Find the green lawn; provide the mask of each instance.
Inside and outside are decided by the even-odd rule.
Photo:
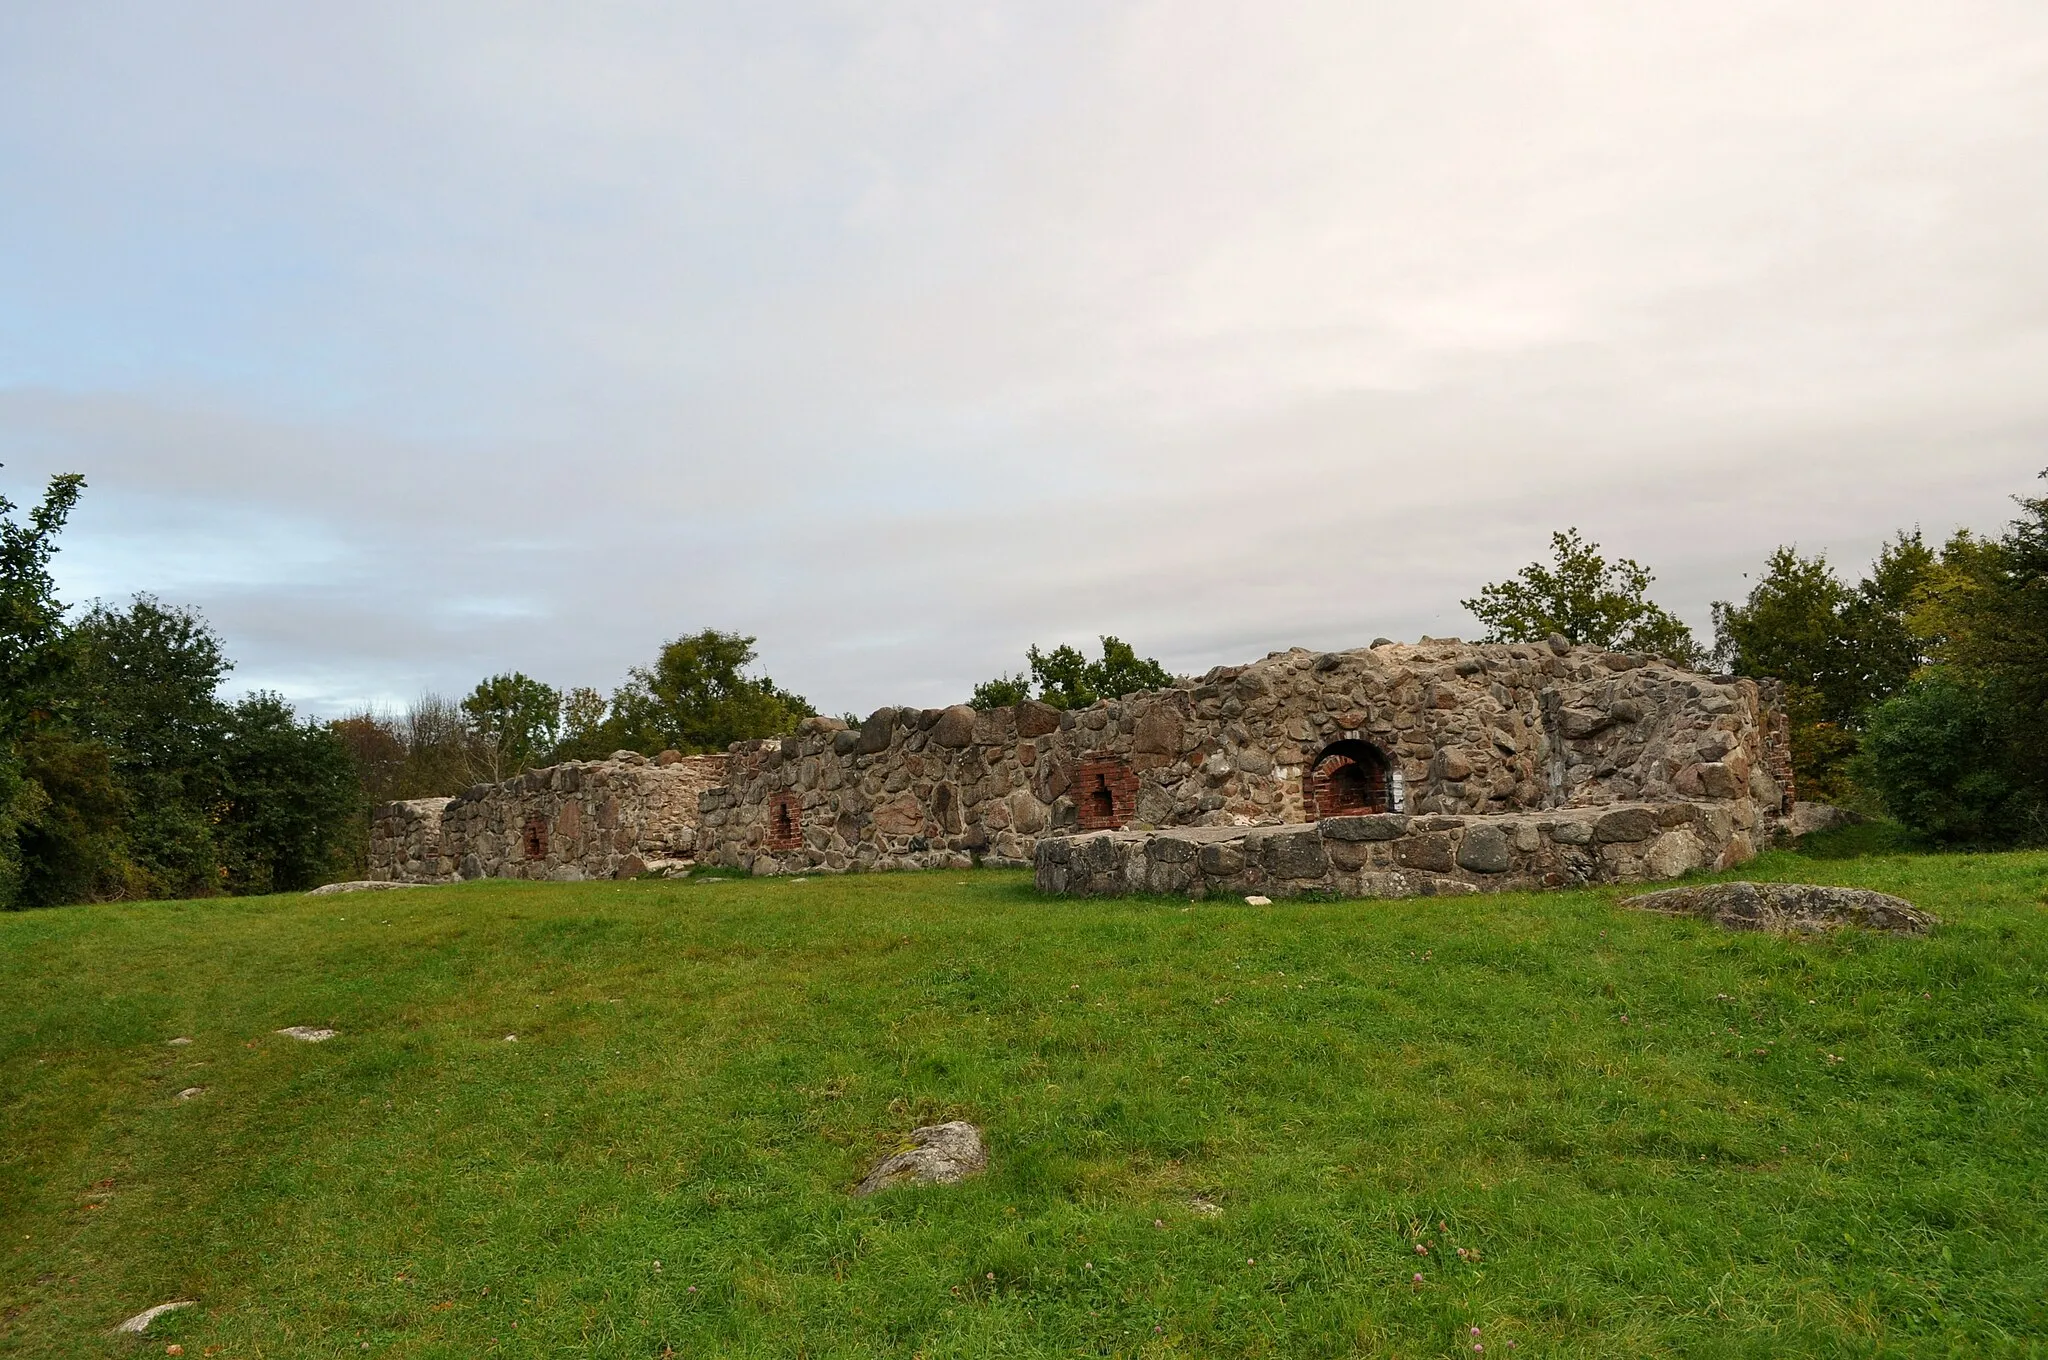
[[[0,1354],[352,1356],[1471,1355],[1475,1325],[1489,1355],[2048,1354],[2047,855],[1808,859],[1777,853],[1748,873],[1898,891],[1948,921],[1931,939],[1751,937],[1615,908],[1612,892],[1291,906],[1039,900],[1023,874],[983,872],[760,881],[469,885],[394,893],[77,908],[0,917]],[[985,1127],[993,1164],[981,1180],[852,1200],[847,1189],[912,1126],[955,1116]],[[199,1300],[137,1342],[104,1335],[122,1317],[179,1297]],[[272,1033],[295,1023],[337,1027],[340,1038],[308,1045]]]

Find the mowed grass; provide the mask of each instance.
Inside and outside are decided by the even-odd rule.
[[[11,1355],[366,1356],[1473,1356],[1474,1326],[1489,1356],[2037,1354],[2048,1336],[2047,855],[1807,859],[1779,853],[1748,872],[1898,891],[1948,922],[1930,939],[1756,937],[1617,908],[1613,892],[1317,905],[1043,900],[1014,872],[573,885],[490,882],[396,893],[82,908],[0,917],[0,1351]],[[851,1199],[848,1188],[912,1126],[958,1116],[985,1128],[993,1163],[978,1181]],[[107,1338],[110,1325],[154,1303],[191,1298],[140,1342]],[[272,1033],[294,1024],[334,1026],[341,1037],[310,1045]]]

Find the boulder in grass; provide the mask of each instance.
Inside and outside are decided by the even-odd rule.
[[[115,1334],[142,1334],[159,1317],[170,1312],[195,1306],[195,1300],[178,1300],[154,1306],[121,1322],[110,1330]]]
[[[427,884],[382,880],[356,880],[326,884],[308,891],[305,895],[331,895],[367,891],[380,891],[431,886]]]
[[[977,1127],[961,1120],[948,1123],[914,1129],[908,1137],[912,1145],[880,1161],[854,1190],[855,1196],[864,1196],[905,1183],[954,1184],[987,1168],[987,1153]]]
[[[1731,929],[1767,930],[1787,934],[1818,933],[1850,926],[1899,934],[1926,934],[1939,918],[1897,897],[1865,889],[1777,883],[1756,883],[1739,881],[1666,890],[1629,898],[1622,904],[1636,908],[1704,918]]]

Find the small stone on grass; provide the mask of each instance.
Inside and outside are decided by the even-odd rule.
[[[280,1029],[274,1032],[305,1042],[312,1043],[323,1042],[338,1035],[338,1031],[334,1029],[308,1026],[293,1026]]]
[[[115,1334],[141,1334],[160,1316],[172,1311],[195,1306],[195,1300],[179,1300],[156,1305],[123,1321],[110,1330]]]

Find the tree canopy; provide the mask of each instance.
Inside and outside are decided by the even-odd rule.
[[[1131,645],[1106,634],[1099,639],[1103,656],[1092,661],[1079,649],[1064,643],[1044,652],[1035,643],[1027,649],[1028,676],[1021,674],[1000,676],[976,686],[969,704],[981,710],[1015,704],[1031,698],[1063,710],[1086,707],[1102,698],[1120,698],[1135,692],[1172,685],[1175,677],[1154,659],[1139,657]]]
[[[1485,626],[1485,642],[1534,642],[1559,633],[1572,643],[1663,656],[1684,664],[1696,664],[1702,654],[1688,626],[1647,598],[1653,575],[1633,559],[1605,560],[1597,543],[1585,541],[1575,527],[1552,535],[1552,564],[1532,563],[1506,581],[1483,586],[1477,596],[1459,602]]]

